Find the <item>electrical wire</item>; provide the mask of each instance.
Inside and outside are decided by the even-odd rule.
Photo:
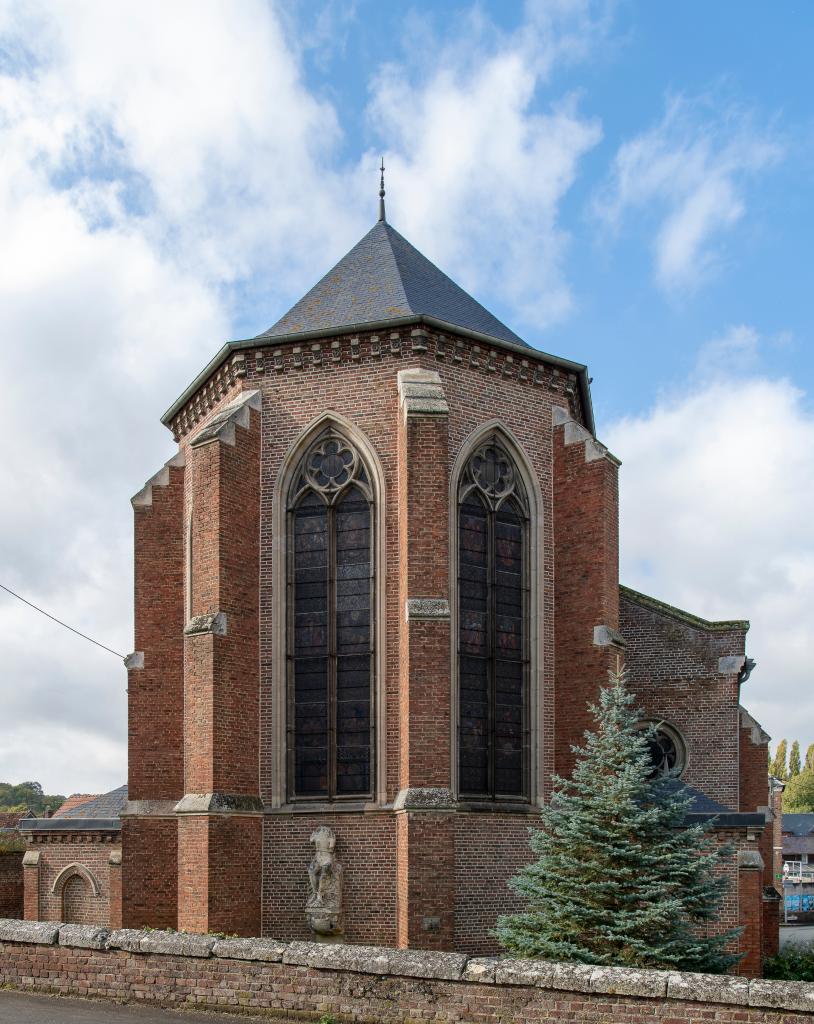
[[[37,606],[1,583],[0,588],[30,607],[77,635],[114,655],[123,660],[125,656],[120,654],[103,644],[97,641],[57,618],[41,608]]]

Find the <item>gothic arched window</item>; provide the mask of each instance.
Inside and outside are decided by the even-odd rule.
[[[316,799],[369,798],[373,795],[374,650],[375,564],[373,543],[376,512],[369,475],[356,449],[338,432],[329,427],[310,445],[294,473],[288,495],[287,712],[288,787],[290,799]]]
[[[458,486],[458,791],[463,798],[526,799],[529,793],[529,638],[528,634],[529,578],[528,559],[529,509],[526,491],[516,466],[496,435],[475,449],[464,467]]]

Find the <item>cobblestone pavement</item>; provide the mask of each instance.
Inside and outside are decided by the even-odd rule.
[[[100,1000],[87,1000],[53,997],[7,991],[0,991],[0,1024],[80,1024],[101,1024],[106,1021],[121,1024],[176,1024],[181,1021],[190,1024],[248,1024],[252,1017],[167,1010],[155,1007],[122,1005]]]

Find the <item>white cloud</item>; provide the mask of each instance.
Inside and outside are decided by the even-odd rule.
[[[594,213],[607,225],[616,230],[633,210],[651,211],[658,221],[653,240],[656,278],[661,287],[671,291],[697,285],[705,280],[721,258],[720,239],[744,216],[749,179],[782,159],[783,147],[770,131],[757,128],[752,117],[733,107],[719,104],[713,96],[693,101],[679,95],[669,100],[661,122],[619,147],[609,178],[594,202]]]
[[[601,138],[599,122],[580,114],[575,96],[556,97],[541,114],[531,109],[554,66],[583,56],[602,30],[602,21],[592,21],[587,4],[532,4],[522,30],[502,37],[476,11],[458,27],[456,41],[433,53],[433,60],[385,65],[372,83],[369,115],[377,133],[388,142],[385,158],[395,224],[409,224],[410,239],[476,295],[493,294],[510,303],[520,322],[540,329],[567,314],[573,302],[563,269],[569,237],[559,220],[559,205],[576,178],[580,160]],[[411,42],[419,53],[421,25],[414,27]]]
[[[304,38],[264,0],[117,3],[81,0],[68,5],[0,0],[0,405],[5,415],[0,447],[0,581],[123,654],[132,648],[132,516],[128,499],[172,452],[172,441],[157,417],[232,332],[238,316],[261,331],[372,223],[375,213],[374,155],[344,162],[337,155],[344,142],[338,109],[306,86],[302,52],[316,62],[331,24],[345,29],[354,15],[352,4],[335,4]],[[545,115],[532,115],[532,99],[556,62],[579,60],[597,31],[590,6],[574,2],[530,5],[522,29],[506,38],[476,13],[458,48],[444,50],[444,67],[388,67],[377,77],[371,119],[389,138],[389,181],[405,232],[469,282],[549,318],[563,314],[570,300],[561,267],[567,239],[558,222],[558,205],[574,178],[580,156],[598,139],[599,127],[579,115],[574,100],[553,101]],[[52,792],[118,785],[125,772],[125,676],[116,660],[0,593],[0,698],[4,710],[0,779],[37,778]]]
[[[743,700],[776,739],[795,736],[806,742],[814,741],[814,694],[810,656],[812,631],[801,610],[814,607],[814,542],[811,530],[811,511],[814,507],[814,417],[809,398],[790,381],[739,371],[737,363],[716,361],[723,352],[754,351],[758,339],[753,329],[741,326],[727,332],[702,354],[697,376],[688,390],[662,397],[647,413],[613,423],[603,437],[623,462],[620,479],[621,575],[626,584],[710,619],[749,618],[752,624],[747,647],[759,666],[745,688]]]

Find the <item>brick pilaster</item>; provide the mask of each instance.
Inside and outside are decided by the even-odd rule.
[[[400,947],[450,948],[454,937],[454,836],[451,809],[451,733],[449,567],[449,466],[448,407],[437,372],[409,368],[398,373],[399,403],[398,446],[399,485],[400,625],[399,736],[400,740],[397,851],[397,933]]]
[[[171,808],[183,794],[183,522],[185,459],[179,452],[133,499],[135,555],[135,651],[125,661],[128,672],[128,803],[122,819],[122,856],[125,866],[121,882],[121,918],[125,926],[176,927],[177,921],[175,890],[177,836]]]
[[[185,628],[184,681],[185,709],[184,742],[185,794],[178,804],[178,881],[179,927],[188,930],[260,934],[261,803],[259,796],[259,613],[260,405],[258,392],[246,392],[227,405],[190,443],[192,529],[190,619]]]
[[[109,861],[109,879],[108,883],[109,897],[109,926],[114,929],[122,928],[122,855],[120,850],[115,850],[110,852]]]
[[[554,407],[554,578],[555,718],[556,722],[555,771],[567,777],[573,768],[571,745],[581,743],[584,731],[592,725],[588,704],[596,701],[599,689],[607,682],[608,673],[623,655],[624,643],[619,633],[618,530],[618,460],[560,407]]]
[[[739,947],[743,956],[737,968],[739,974],[751,977],[759,977],[762,973],[763,938],[762,932],[763,922],[763,897],[762,876],[764,865],[758,850],[750,851],[738,851],[738,889],[739,925],[743,930],[739,938]]]
[[[24,919],[35,921],[40,920],[40,859],[41,855],[39,851],[27,850],[23,857],[24,912]]]

